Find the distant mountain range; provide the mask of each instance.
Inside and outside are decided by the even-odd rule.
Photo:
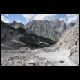
[[[46,47],[54,44],[57,43],[60,37],[63,33],[64,32],[65,32],[67,28],[65,23],[63,22],[65,21],[55,20],[51,21],[45,20],[34,20],[30,22],[25,25],[21,23],[17,23],[16,21],[13,21],[13,23],[5,23],[1,21],[1,49],[18,49],[20,47],[27,46],[25,47],[33,48]],[[68,25],[73,26],[76,24],[72,23]],[[26,28],[26,29],[24,28],[25,26]]]

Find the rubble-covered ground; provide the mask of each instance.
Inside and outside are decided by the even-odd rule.
[[[72,61],[69,56],[70,56],[70,51],[68,50],[61,50],[63,51],[58,50],[54,52],[49,50],[52,50],[46,47],[41,49],[29,50],[31,49],[25,50],[24,47],[22,49],[16,50],[1,50],[1,54],[2,52],[1,57],[1,66],[77,66],[77,64]]]
[[[53,66],[52,62],[51,64],[50,61],[47,60],[43,58],[35,56],[35,55],[34,51],[30,50],[1,50],[1,54],[2,52],[1,57],[1,66]]]

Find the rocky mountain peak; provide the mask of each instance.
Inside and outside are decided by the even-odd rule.
[[[8,25],[10,25],[16,29],[20,28],[20,27],[24,28],[24,24],[16,22],[17,21],[13,21],[13,22]]]
[[[15,24],[18,22],[14,21],[11,23]]]
[[[48,38],[52,40],[57,40],[57,39],[63,32],[64,31],[66,30],[66,25],[63,21],[57,20],[52,20],[54,21],[50,20],[51,21],[47,20],[34,20],[32,21],[28,23],[27,22],[26,29],[28,29],[28,32],[31,33],[36,34],[43,37]],[[55,36],[56,34],[56,38]]]

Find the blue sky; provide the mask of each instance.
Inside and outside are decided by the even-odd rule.
[[[9,22],[13,22],[14,20],[19,22],[23,22],[21,23],[26,24],[26,19],[25,18],[20,15],[22,14],[8,14],[8,16],[4,16],[6,15],[4,14],[1,15],[6,17],[4,18],[9,20]]]
[[[73,21],[73,22],[77,20],[79,20],[79,14],[1,14],[1,20],[7,23],[10,23],[14,21],[14,20],[21,23],[25,24],[32,20],[52,20],[57,19],[64,20],[64,22],[69,23]]]

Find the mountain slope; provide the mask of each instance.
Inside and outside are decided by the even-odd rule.
[[[38,34],[36,35],[41,36],[45,38],[48,38],[54,41],[57,41],[58,39],[61,35],[66,29],[66,25],[63,21],[57,20],[50,21],[46,20],[34,20],[32,21],[28,23],[27,22],[26,28],[27,32],[31,34]]]
[[[65,49],[70,50],[70,59],[73,61],[78,65],[79,65],[79,25],[76,25],[76,27],[69,27],[66,31],[62,36],[57,44],[56,43],[55,49],[59,49],[60,50]]]
[[[19,39],[19,38],[23,35],[19,33],[19,31],[14,28],[6,23],[5,23],[1,21],[1,49],[18,49],[18,47],[20,47],[24,45]]]
[[[58,43],[51,47],[41,49],[37,49],[35,50],[36,56],[43,58],[44,58],[49,61],[51,62],[56,66],[79,66],[79,26],[74,27],[76,26],[67,28],[66,32],[64,32],[64,33],[61,37]]]
[[[5,30],[9,31],[8,33],[8,35],[6,32],[7,36],[8,36],[7,38],[7,42],[5,39],[1,44],[6,44],[4,43],[8,44],[6,46],[10,49],[6,50],[1,50],[1,65],[4,66],[79,66],[79,26],[75,25],[74,27],[72,23],[72,27],[69,27],[65,30],[67,31],[61,32],[63,33],[61,37],[59,36],[60,37],[59,41],[55,44],[55,41],[50,40],[52,39],[45,38],[36,34],[32,33],[33,32],[29,29],[26,29],[30,31],[27,33],[25,29],[21,28],[15,29],[10,28],[10,27],[9,25],[10,30],[10,32],[7,27],[6,27],[7,23],[5,26],[5,23],[3,27],[5,27],[8,29],[3,28],[1,35],[3,34],[3,30],[5,34],[5,32],[7,31]],[[16,41],[17,42],[21,44],[23,43],[25,44],[23,48],[23,44],[21,47],[20,44],[18,50],[16,47],[17,46],[19,46],[18,45],[17,43],[16,45]],[[10,33],[11,30],[12,32],[13,30],[12,38],[10,35],[10,39],[8,39],[9,35]],[[29,49],[26,48],[29,47],[34,48],[33,50]],[[11,50],[11,48],[12,46],[14,50]],[[15,44],[12,44],[13,41]],[[54,44],[51,46],[49,45]],[[31,22],[30,25],[32,25]],[[13,33],[16,32],[16,34]],[[17,49],[16,51],[15,48]],[[35,24],[37,24],[36,22]],[[37,29],[39,29],[38,27]],[[47,46],[49,47],[46,47]],[[38,48],[40,49],[37,49]]]
[[[26,47],[33,48],[37,48],[42,47],[49,46],[56,43],[55,42],[55,41],[50,40],[50,39],[39,36],[38,36],[35,34],[28,34],[24,28],[20,27],[16,28],[12,27],[12,25],[4,23],[5,22],[1,22],[1,43],[2,41],[1,45],[1,49],[15,49],[13,50],[18,49],[21,47],[25,46]]]

